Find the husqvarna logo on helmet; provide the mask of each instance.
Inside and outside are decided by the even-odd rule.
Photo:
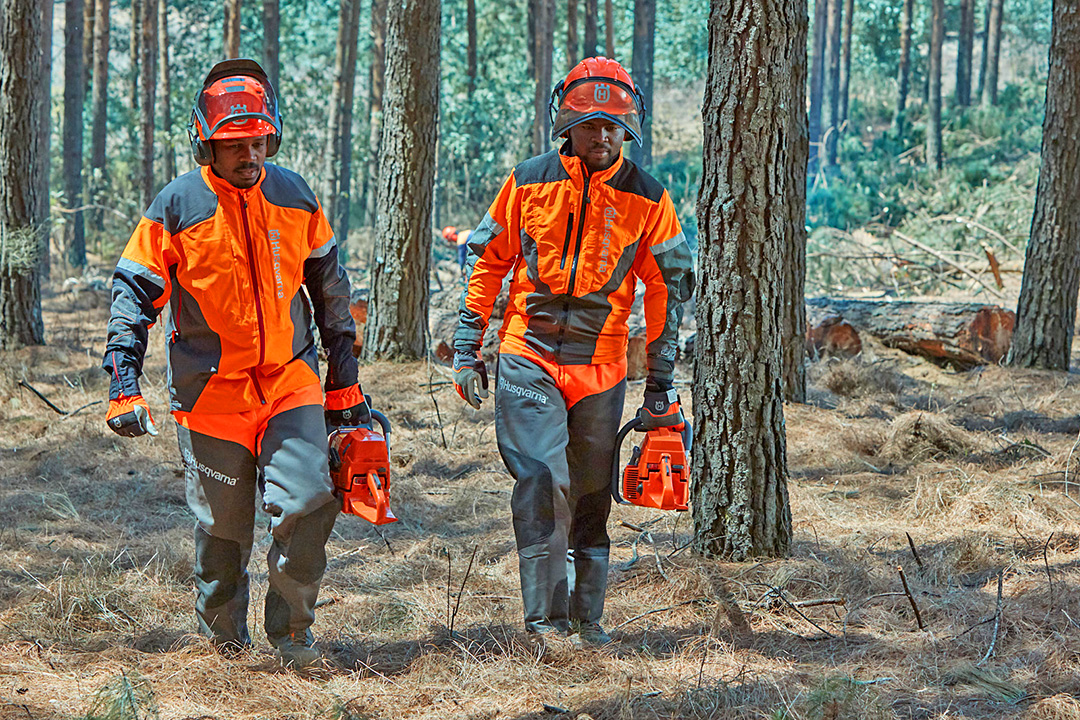
[[[610,99],[610,85],[603,83],[594,83],[594,101],[598,103],[607,103]]]
[[[246,104],[230,105],[230,115],[234,115],[248,112]],[[232,124],[237,125],[242,125],[248,122],[249,118],[245,118],[232,121]]]

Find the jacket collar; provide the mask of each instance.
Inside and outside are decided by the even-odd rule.
[[[260,189],[261,185],[267,174],[266,164],[264,164],[258,179],[254,185],[249,188],[237,188],[227,181],[215,174],[209,165],[201,167],[201,172],[205,182],[217,194],[232,194],[243,195]]]
[[[624,161],[623,152],[621,146],[615,162],[610,167],[598,172],[590,173],[581,158],[573,154],[569,138],[559,149],[559,158],[568,174],[577,182],[583,182],[586,174],[591,184],[606,182],[618,172]]]

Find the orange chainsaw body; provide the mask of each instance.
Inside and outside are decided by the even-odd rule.
[[[666,510],[688,511],[689,487],[688,460],[682,433],[670,428],[657,428],[646,432],[641,446],[635,446],[630,461],[621,474],[621,492],[615,495],[617,500],[635,505]]]
[[[342,499],[342,512],[358,516],[376,525],[391,523],[397,521],[389,506],[389,452],[386,436],[366,427],[337,428],[329,437],[330,474],[337,493]]]

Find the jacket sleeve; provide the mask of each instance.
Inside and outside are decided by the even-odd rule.
[[[348,278],[340,264],[336,240],[320,205],[312,216],[309,227],[309,245],[311,249],[303,268],[305,286],[312,301],[314,319],[327,355],[327,373],[324,385],[327,392],[349,387],[358,383],[357,363],[351,352],[356,336],[356,326],[350,311],[351,290]]]
[[[660,201],[650,215],[641,249],[635,261],[635,272],[645,285],[644,310],[646,324],[647,384],[662,389],[669,389],[672,383],[675,357],[678,339],[679,307],[692,296],[695,282],[691,252],[676,215],[670,196],[665,190]]]
[[[168,301],[171,290],[168,255],[165,232],[161,221],[143,217],[137,226],[118,262],[112,278],[112,300],[110,317],[107,328],[106,348],[102,367],[110,375],[110,398],[141,396],[138,379],[141,374],[147,346],[149,329],[156,322],[163,307]],[[147,213],[154,216],[155,203]]]
[[[468,258],[465,272],[468,280],[462,294],[459,310],[459,320],[454,339],[455,352],[475,353],[481,348],[494,302],[502,288],[504,278],[515,264],[521,253],[520,239],[508,232],[518,192],[514,176],[511,173],[480,224],[468,237]]]

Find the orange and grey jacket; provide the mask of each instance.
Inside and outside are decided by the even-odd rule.
[[[471,354],[479,349],[495,299],[508,272],[512,271],[508,306],[500,333],[502,351],[531,350],[559,365],[605,364],[625,358],[629,318],[638,278],[645,284],[644,302],[649,380],[662,385],[671,381],[676,347],[679,305],[690,298],[694,284],[692,256],[667,191],[652,177],[621,155],[607,170],[589,175],[581,159],[573,155],[568,141],[561,148],[520,163],[513,171],[480,225],[469,238],[469,279],[462,297],[454,350]]]
[[[349,388],[357,384],[357,364],[351,353],[356,327],[349,311],[350,285],[339,263],[335,238],[315,195],[300,175],[268,163],[255,187],[238,190],[205,167],[180,176],[161,191],[137,226],[118,263],[113,276],[111,315],[103,367],[111,376],[110,398],[136,396],[150,328],[168,303],[169,379],[172,411],[226,413],[247,411],[318,380],[318,361],[311,325],[312,313],[328,356],[327,391]]]

